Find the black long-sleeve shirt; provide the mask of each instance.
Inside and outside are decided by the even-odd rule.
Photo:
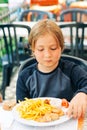
[[[75,94],[79,92],[83,92],[87,94],[87,72],[85,71],[79,66],[72,62],[63,60],[60,60],[59,64],[56,69],[49,73],[45,73],[41,72],[37,69],[37,63],[34,64],[26,68],[19,74],[17,82],[16,95],[17,101],[20,100],[24,100],[25,97],[29,98],[44,97],[51,97],[62,98],[66,98],[69,102]]]

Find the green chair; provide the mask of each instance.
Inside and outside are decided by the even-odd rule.
[[[28,45],[29,45],[28,42],[28,37],[31,29],[30,27],[26,25],[12,24],[1,24],[0,27],[0,40],[1,38],[0,47],[0,53],[1,67],[1,71],[0,71],[2,78],[0,82],[1,82],[0,86],[0,90],[3,96],[3,99],[5,99],[5,90],[7,86],[9,86],[12,74],[14,72],[14,68],[17,67],[19,67],[22,62],[26,59],[30,57],[31,53],[31,51]],[[25,30],[27,35],[25,36],[21,34],[24,32],[24,31]],[[20,36],[19,34],[20,32]]]

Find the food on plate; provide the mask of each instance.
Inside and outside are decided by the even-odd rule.
[[[35,99],[31,99],[25,98],[25,99],[24,101],[20,101],[17,107],[16,108],[17,112],[18,111],[20,117],[28,120],[33,120],[39,122],[49,122],[54,120],[58,120],[60,117],[64,115],[64,114],[63,110],[59,107],[58,107],[51,105],[50,100],[48,99],[43,99],[39,98]]]
[[[70,107],[69,106],[69,103],[66,99],[62,99],[61,105],[66,108]]]
[[[14,100],[7,100],[5,101],[4,101],[2,106],[4,110],[8,110],[8,111],[12,110],[15,105],[16,105],[16,101]]]

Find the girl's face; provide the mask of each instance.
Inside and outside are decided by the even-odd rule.
[[[35,44],[34,53],[35,56],[37,61],[38,61],[38,69],[43,72],[50,72],[56,68],[58,64],[59,58],[60,60],[61,52],[61,47],[60,47],[58,42],[56,42],[55,38],[50,34],[46,34],[43,36],[39,37]]]

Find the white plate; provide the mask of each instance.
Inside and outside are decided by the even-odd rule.
[[[13,112],[13,117],[14,115],[15,120],[23,124],[25,124],[31,126],[51,126],[60,124],[70,119],[67,115],[62,116],[57,120],[49,122],[38,122],[31,120],[27,120],[20,117],[18,111],[17,112],[16,107],[20,104],[17,104],[14,108],[12,112]],[[51,98],[45,97],[47,98],[39,98],[42,99],[50,99],[50,103],[55,106],[61,107],[61,99],[57,98]],[[65,113],[67,110],[67,108],[62,108],[62,109]],[[36,98],[35,97],[35,99],[36,99]]]

